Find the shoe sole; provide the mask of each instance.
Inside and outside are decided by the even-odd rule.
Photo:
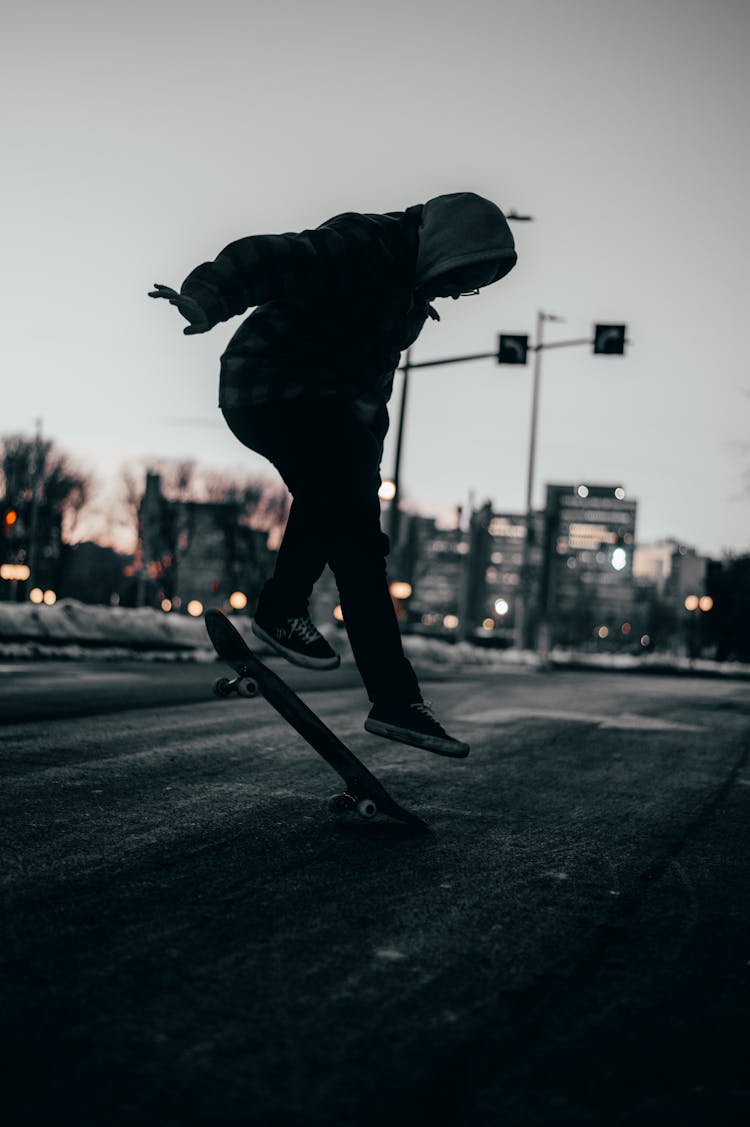
[[[283,657],[291,663],[306,668],[321,670],[327,670],[337,668],[340,664],[340,655],[336,654],[329,658],[315,658],[306,656],[285,647],[254,622],[252,623],[252,631],[257,637],[268,644],[278,655]]]
[[[395,741],[411,745],[443,756],[455,758],[464,758],[468,756],[470,751],[470,746],[459,741],[452,740],[448,743],[439,737],[430,736],[375,720],[367,719],[364,725],[365,729],[369,732]]]

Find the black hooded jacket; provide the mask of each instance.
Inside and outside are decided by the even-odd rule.
[[[428,316],[440,319],[428,300],[440,292],[440,279],[448,276],[467,290],[490,284],[507,274],[517,262],[513,238],[502,210],[485,198],[469,192],[443,195],[402,211],[382,214],[343,213],[328,220],[315,229],[278,235],[254,235],[232,242],[212,261],[198,266],[184,281],[180,290],[203,308],[211,327],[256,307],[233,335],[221,359],[219,403],[223,407],[247,407],[282,400],[335,395],[380,407],[388,401],[401,352],[416,340]]]

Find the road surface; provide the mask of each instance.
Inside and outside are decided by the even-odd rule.
[[[750,685],[746,682],[591,673],[483,672],[425,681],[424,690],[450,731],[472,742],[467,761],[447,760],[364,733],[367,700],[353,669],[315,675],[275,665],[401,801],[431,823],[424,838],[393,822],[336,821],[325,810],[337,777],[262,700],[213,700],[207,689],[219,667],[29,663],[0,670],[3,913],[1,1027],[4,1072],[0,1112],[5,1124],[103,1125],[374,1124],[420,1121],[445,1125],[731,1124],[748,1122],[747,1024],[750,969],[748,856]]]

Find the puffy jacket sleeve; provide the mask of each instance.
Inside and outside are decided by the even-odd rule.
[[[203,263],[194,269],[182,283],[181,292],[199,302],[212,326],[244,312],[249,308],[277,299],[334,296],[350,291],[373,273],[383,272],[382,260],[387,251],[376,229],[356,221],[366,217],[352,214],[339,217],[317,228],[296,233],[255,235],[242,238],[227,245],[213,261]]]

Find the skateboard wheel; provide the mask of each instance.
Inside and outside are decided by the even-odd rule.
[[[371,819],[375,817],[377,813],[377,806],[370,798],[359,800],[356,806],[357,813],[362,818],[367,819]]]
[[[350,795],[343,793],[332,796],[329,801],[328,808],[331,813],[347,813],[353,811],[356,807],[356,800]]]
[[[237,690],[240,695],[249,698],[255,697],[258,692],[258,686],[256,681],[252,679],[246,679],[239,682]]]
[[[232,691],[232,683],[230,679],[226,677],[218,677],[213,684],[213,692],[216,697],[226,697],[230,695]]]

